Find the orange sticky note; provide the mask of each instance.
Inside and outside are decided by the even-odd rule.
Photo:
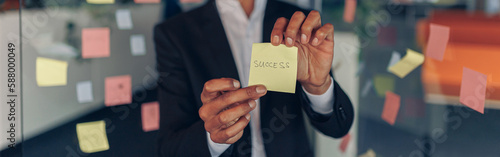
[[[157,102],[149,102],[151,103],[146,103],[142,104],[141,110],[142,118],[142,126],[144,131],[147,132],[160,129],[159,128],[159,124],[160,116],[159,107],[159,103]]]
[[[348,134],[343,137],[341,142],[339,148],[342,152],[343,153],[345,152],[350,141],[351,136],[352,135]]]
[[[487,83],[487,75],[481,73],[465,67],[463,67],[463,73],[460,91],[460,102],[465,105],[483,114],[484,114],[484,108],[486,91]]]
[[[382,119],[389,123],[389,124],[394,125],[397,117],[400,106],[400,96],[396,94],[389,91],[386,92],[386,97],[382,114]]]
[[[348,23],[352,23],[354,21],[356,9],[357,1],[355,0],[345,0],[345,5],[343,17],[344,21]]]
[[[450,28],[446,26],[439,25],[430,23],[430,33],[426,49],[426,56],[441,61],[443,60],[444,54],[449,40]]]
[[[82,57],[85,58],[92,58],[109,57],[110,55],[110,29],[108,28],[86,28],[82,30]]]
[[[112,106],[124,104],[128,104],[132,102],[131,77],[130,75],[123,75],[121,76],[107,77],[105,80],[105,105],[108,106]]]
[[[160,0],[134,0],[135,3],[159,3],[162,1]]]

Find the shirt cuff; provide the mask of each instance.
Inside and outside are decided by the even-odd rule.
[[[333,104],[335,95],[334,94],[334,84],[333,77],[331,77],[331,82],[330,86],[324,94],[318,95],[312,94],[306,91],[302,85],[302,89],[308,98],[311,103],[310,105],[311,105],[312,110],[320,114],[327,115],[331,114],[333,111]]]
[[[209,132],[205,132],[207,133],[207,138],[209,150],[212,157],[217,157],[221,155],[225,150],[229,148],[231,144],[221,144],[213,142],[210,137],[210,133]]]

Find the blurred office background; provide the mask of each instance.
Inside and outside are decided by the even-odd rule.
[[[367,156],[374,155],[379,157],[402,156],[442,157],[497,156],[500,152],[500,122],[496,121],[500,113],[500,63],[500,0],[358,0],[353,23],[344,21],[345,0],[285,0],[304,8],[320,10],[323,23],[332,23],[335,27],[335,55],[332,67],[336,80],[349,96],[355,108],[355,122],[349,134],[349,139],[332,139],[310,129],[311,146],[316,152],[316,156]],[[203,5],[208,0],[163,0],[159,3],[149,4],[138,4],[131,0],[116,0],[114,4],[99,5],[89,4],[84,0],[23,0],[20,6],[17,0],[0,0],[0,24],[1,44],[4,35],[12,34],[11,30],[19,30],[23,34],[15,33],[22,44],[22,135],[24,140],[16,150],[7,149],[7,140],[0,141],[2,151],[0,156],[65,156],[155,156],[157,131],[143,132],[141,118],[141,104],[156,101],[156,84],[155,55],[152,30],[154,25],[181,12],[185,12]],[[408,48],[424,54],[429,34],[429,23],[451,27],[450,37],[443,62],[428,59],[404,78],[400,78],[388,71],[387,67],[392,56],[396,54],[404,57]],[[463,65],[488,75],[485,109],[484,114],[472,110],[460,103],[459,97]],[[75,129],[77,123],[105,120],[110,150],[87,154],[80,150]],[[110,31],[110,57],[83,59],[81,53],[81,29],[92,27],[108,27]],[[68,65],[67,86],[39,87],[36,81],[36,57],[42,57],[66,61]],[[118,75],[130,75],[132,79],[133,100],[131,104],[108,107],[104,106],[104,78]],[[385,89],[401,96],[401,104],[394,126],[381,119],[385,97]],[[93,101],[82,103],[77,101],[76,85],[83,80],[92,82]],[[116,11],[125,9],[130,11],[133,27],[128,29],[119,28],[116,21]],[[135,35],[143,35],[145,42],[145,53],[138,55],[132,54],[130,37]],[[342,142],[346,144],[345,150],[341,149]],[[7,130],[3,123],[0,128]]]

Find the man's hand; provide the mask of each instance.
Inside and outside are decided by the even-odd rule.
[[[271,36],[271,42],[274,46],[278,46],[280,44],[284,44],[289,47],[295,46],[298,47],[298,68],[297,79],[308,92],[314,94],[323,94],[327,90],[331,83],[329,73],[332,65],[334,46],[334,37],[333,39],[334,28],[332,24],[328,23],[324,25],[321,24],[321,18],[318,11],[311,11],[306,18],[304,12],[296,11],[290,20],[283,17],[279,18],[275,24]]]
[[[247,126],[250,120],[250,113],[256,106],[255,100],[265,95],[268,90],[262,85],[256,85],[240,89],[240,84],[237,80],[228,78],[221,78],[207,81],[204,86],[201,96],[201,100],[203,105],[199,110],[200,117],[205,123],[205,130],[210,133],[210,137],[213,142],[231,144],[242,138],[244,128]]]

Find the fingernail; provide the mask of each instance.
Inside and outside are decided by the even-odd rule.
[[[256,92],[259,94],[262,94],[266,92],[266,88],[261,86],[259,86],[256,88]]]
[[[246,114],[248,115],[245,115],[245,118],[248,120],[250,120],[251,117],[250,114]]]
[[[305,44],[306,42],[307,44],[307,36],[304,34],[302,34],[301,37],[301,43]]]
[[[287,41],[287,45],[292,46],[293,46],[293,42],[292,38],[288,37],[287,37],[286,41],[287,39],[286,43]]]
[[[312,42],[312,44],[316,46],[318,43],[318,39],[316,38],[314,38]]]
[[[279,42],[279,36],[278,35],[274,35],[273,38],[273,42],[274,44],[278,44]]]
[[[253,109],[256,105],[256,104],[255,100],[250,100],[248,103],[251,109],[252,108]]]
[[[239,88],[240,85],[238,81],[234,80],[233,82],[233,86],[237,88]]]

